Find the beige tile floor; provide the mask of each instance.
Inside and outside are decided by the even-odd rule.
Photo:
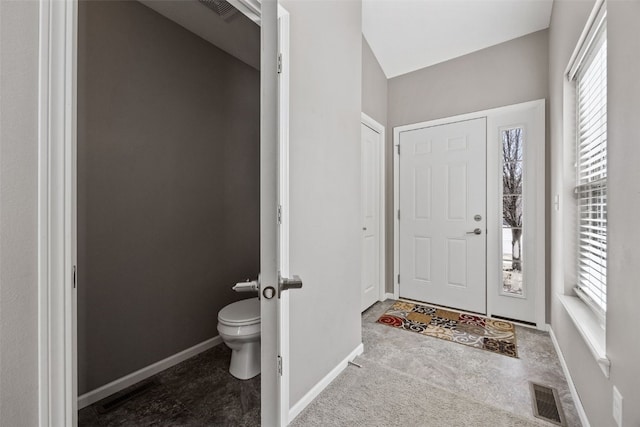
[[[441,390],[443,394],[462,398],[461,408],[479,408],[489,413],[486,418],[450,418],[450,425],[485,425],[490,422],[496,425],[553,425],[535,418],[532,411],[529,380],[558,389],[568,426],[581,426],[558,358],[548,333],[517,326],[517,335],[519,358],[513,358],[376,323],[377,319],[394,301],[376,304],[363,314],[363,332],[364,353],[356,360],[373,375],[387,377],[389,381],[402,377],[403,383],[411,383],[413,392],[396,390],[391,386],[380,385],[377,395],[358,397],[358,393],[367,393],[367,378],[350,367],[328,388],[294,422],[294,426],[343,425],[358,421],[358,416],[368,420],[369,425],[394,425],[398,417],[376,422],[387,415],[381,411],[374,416],[376,406],[391,407],[412,398],[409,394],[414,394],[416,401],[420,401],[420,390]],[[422,402],[425,407],[419,422],[405,407],[397,417],[407,416],[406,420],[398,419],[398,425],[430,425],[429,415],[450,409],[446,400],[441,403],[443,407],[429,406],[436,395],[432,394]],[[339,405],[350,405],[347,413]],[[341,388],[352,387],[346,395]],[[467,402],[478,402],[475,406]],[[364,385],[358,386],[358,380]]]

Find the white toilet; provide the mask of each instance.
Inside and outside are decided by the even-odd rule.
[[[220,336],[226,345],[232,350],[232,354],[229,372],[235,377],[243,380],[252,378],[259,374],[261,369],[260,336],[260,303],[258,298],[251,298],[232,303],[223,308],[218,314],[218,324],[217,328]]]

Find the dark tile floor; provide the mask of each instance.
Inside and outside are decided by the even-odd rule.
[[[150,387],[144,392],[131,398],[121,405],[105,412],[102,408],[105,404],[131,390],[126,389],[118,393],[79,411],[78,418],[80,427],[134,426],[221,426],[228,427],[237,426],[248,427],[260,425],[260,376],[244,381],[239,380],[230,375],[228,371],[231,352],[225,345],[221,344],[158,374],[145,381],[151,382]]]

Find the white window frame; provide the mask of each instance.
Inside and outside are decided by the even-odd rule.
[[[606,0],[597,0],[565,71],[563,113],[562,184],[561,192],[554,197],[555,210],[560,210],[560,206],[564,206],[561,212],[561,226],[555,229],[561,234],[561,254],[557,256],[556,273],[562,276],[564,283],[563,293],[557,296],[604,374],[608,379],[611,363],[606,354],[606,334],[605,327],[606,313],[580,291],[576,291],[578,281],[577,272],[578,254],[576,246],[578,221],[578,205],[574,197],[576,185],[576,170],[577,166],[576,151],[577,132],[576,91],[575,77],[585,63],[593,45],[597,40],[602,26],[606,24]]]
[[[595,23],[590,27],[588,40],[581,48],[580,60],[573,64],[568,77],[574,86],[575,98],[576,135],[574,142],[576,163],[575,170],[575,179],[574,194],[576,198],[576,234],[574,238],[578,252],[576,256],[576,285],[575,292],[595,313],[604,326],[605,321],[606,307],[606,264],[604,272],[604,286],[605,301],[601,303],[589,295],[589,292],[597,293],[592,287],[601,287],[600,285],[584,283],[580,278],[580,264],[583,259],[581,255],[581,228],[583,224],[580,217],[580,192],[595,190],[603,191],[606,199],[607,187],[607,180],[606,176],[598,181],[582,181],[580,175],[580,161],[579,157],[580,147],[580,138],[577,134],[581,119],[578,104],[581,99],[578,89],[586,70],[590,69],[595,56],[599,51],[603,43],[606,43],[606,8],[601,8]]]

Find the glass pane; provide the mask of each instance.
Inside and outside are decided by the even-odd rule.
[[[503,273],[503,290],[508,293],[522,295],[523,293],[522,245],[523,241],[522,236],[522,229],[505,226],[502,230],[503,259],[502,263]]]
[[[522,194],[522,179],[523,175],[522,170],[522,164],[521,160],[516,162],[504,162],[503,167],[503,195],[514,194]]]
[[[502,131],[503,157],[505,162],[521,161],[523,160],[522,156],[523,128],[515,128]]]
[[[503,291],[508,294],[522,295],[524,291],[523,270],[523,211],[522,207],[523,179],[523,128],[513,128],[502,132],[501,136],[502,142],[503,163],[502,247]]]

